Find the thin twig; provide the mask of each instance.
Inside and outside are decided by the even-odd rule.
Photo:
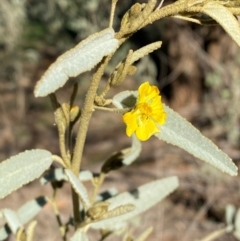
[[[107,94],[111,87],[109,83],[107,83],[105,87],[100,96],[102,98],[104,98],[106,94]]]
[[[211,241],[215,240],[215,239],[220,237],[228,232],[228,227],[224,227],[226,228],[223,228],[219,230],[217,230],[213,232],[204,238],[200,240],[197,241]]]
[[[113,24],[114,15],[116,7],[117,1],[119,0],[112,0],[111,9],[110,19],[109,23],[109,27],[112,28]]]
[[[105,174],[103,173],[101,173],[99,177],[97,179],[97,183],[95,185],[93,193],[91,199],[91,205],[93,205],[95,200],[100,188],[101,187],[103,182],[104,182],[105,178]]]
[[[64,237],[64,227],[60,217],[59,211],[56,203],[56,199],[58,190],[57,188],[54,188],[54,191],[52,199],[49,200],[51,205],[52,205],[53,210],[56,217],[57,222],[59,227],[59,231],[60,231],[62,237]]]
[[[111,112],[122,114],[123,114],[131,110],[131,108],[117,109],[119,108],[111,108],[99,106],[94,105],[94,109],[106,111]]]
[[[52,160],[57,162],[62,165],[62,166],[66,168],[67,167],[63,160],[60,156],[54,155],[52,155]]]
[[[54,111],[56,111],[56,109],[60,107],[60,105],[58,101],[57,102],[57,98],[55,94],[56,93],[51,93],[49,97],[50,97],[51,103],[53,107]]]
[[[72,187],[71,189],[72,197],[73,211],[74,217],[74,221],[75,231],[78,227],[78,225],[81,221],[81,217],[79,211],[80,210],[79,199],[78,195]]]
[[[69,169],[71,165],[69,158],[67,154],[65,143],[65,134],[59,131],[59,146],[61,154],[62,157],[64,162]]]
[[[161,0],[161,1],[157,8],[155,9],[158,10],[161,8],[164,1],[165,0]]]
[[[179,3],[177,0],[175,3],[165,6],[162,8],[158,9],[151,13],[149,17],[147,19],[141,26],[141,28],[145,27],[147,25],[152,23],[165,17],[170,17],[178,14],[182,12],[186,12],[188,10],[186,4],[187,3],[181,2]]]
[[[72,132],[75,122],[71,122],[71,120],[67,131],[66,145],[68,150],[68,152],[72,154]],[[71,112],[71,108],[72,108],[77,95],[78,89],[78,82],[75,82],[73,88],[72,93],[70,99],[70,110]]]
[[[74,84],[72,93],[70,99],[70,107],[72,107],[77,95],[78,89],[78,82],[75,82]]]

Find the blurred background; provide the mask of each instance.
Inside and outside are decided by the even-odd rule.
[[[110,7],[110,0],[43,0],[1,0],[0,6],[0,161],[27,149],[40,148],[46,149],[55,154],[59,154],[57,130],[54,124],[53,110],[48,98],[33,98],[33,87],[51,63],[61,54],[74,46],[89,35],[108,26]],[[106,70],[100,89],[104,87],[104,84],[118,62],[124,58],[129,49],[135,50],[145,45],[159,40],[163,42],[161,49],[147,56],[137,63],[137,73],[129,78],[118,88],[111,90],[109,97],[125,89],[136,90],[144,80],[158,85],[165,102],[195,125],[206,136],[212,140],[238,164],[240,159],[239,105],[240,101],[240,68],[240,50],[220,26],[202,26],[171,18],[166,18],[146,27],[135,34],[120,48]],[[145,214],[143,221],[136,220],[133,224],[139,233],[152,224],[155,229],[149,240],[160,240],[164,241],[177,240],[196,240],[217,229],[223,227],[225,206],[229,203],[240,206],[240,177],[231,178],[196,159],[182,150],[152,138],[151,140],[143,144],[143,151],[139,159],[133,166],[111,174],[102,190],[115,186],[121,191],[127,190],[156,179],[176,174],[180,179],[180,188],[163,202]],[[83,164],[83,168],[98,172],[103,160],[113,152],[129,146],[131,140],[125,136],[125,127],[121,120],[121,116],[110,113],[96,112],[93,116],[87,138]],[[26,201],[43,194],[51,195],[51,188],[47,186],[43,187],[36,181],[0,201],[0,208],[7,207],[17,209]],[[50,207],[46,207],[38,217],[39,225],[36,231],[36,240],[59,240],[59,236],[55,233],[56,223]],[[79,93],[75,104],[82,105],[90,78],[90,72],[69,81],[57,94],[60,102],[68,101],[74,81],[79,81]],[[122,16],[137,0],[119,0],[114,20],[114,30],[118,30]],[[58,204],[64,220],[71,209],[70,190],[66,186]],[[229,234],[217,240],[238,240]],[[165,0],[164,6],[173,1]]]

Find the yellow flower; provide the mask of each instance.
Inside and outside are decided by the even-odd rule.
[[[166,113],[164,109],[161,101],[161,97],[159,94],[159,89],[155,86],[151,86],[148,81],[139,86],[138,92],[138,96],[135,107],[131,111],[124,114],[123,119],[127,127],[126,132],[127,136],[131,136],[132,134],[136,133],[137,138],[142,141],[146,141],[154,134],[160,131],[158,125],[163,125],[166,120]]]

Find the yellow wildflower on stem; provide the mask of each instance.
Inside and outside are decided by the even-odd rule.
[[[155,86],[151,86],[148,81],[139,86],[138,92],[138,96],[135,107],[131,111],[124,114],[123,119],[127,127],[126,129],[126,133],[129,137],[135,133],[138,139],[142,141],[146,141],[154,134],[161,131],[157,125],[162,125],[165,123],[167,115],[162,104],[159,89]]]

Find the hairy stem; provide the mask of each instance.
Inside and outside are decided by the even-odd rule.
[[[124,114],[132,109],[130,108],[119,109],[117,108],[111,108],[99,106],[97,106],[95,104],[94,109],[106,111],[111,112],[122,114]]]
[[[116,5],[118,0],[112,0],[111,9],[110,19],[109,23],[109,27],[112,28],[114,16]]]
[[[99,190],[103,183],[105,178],[105,174],[103,173],[101,173],[100,176],[95,184],[94,190],[91,198],[91,205],[93,205],[96,198]]]
[[[106,94],[107,94],[111,87],[109,83],[107,83],[104,90],[102,92],[100,96],[102,98],[104,98]]]
[[[61,157],[60,157],[56,155],[52,155],[52,160],[57,162],[63,166],[64,167],[66,167],[66,165]]]
[[[171,4],[156,10],[152,13],[150,15],[147,19],[143,24],[141,27],[142,28],[149,24],[153,24],[152,23],[165,17],[168,17],[173,16],[180,13],[181,12],[187,11],[187,5],[185,2],[181,3],[176,2],[173,4]]]
[[[90,119],[94,110],[94,101],[99,83],[104,72],[104,70],[109,61],[111,57],[112,56],[106,56],[98,66],[97,70],[94,74],[88,91],[86,97],[84,104],[79,122],[79,128],[78,130],[76,142],[73,154],[72,164],[71,169],[76,176],[78,175],[81,164],[82,156],[86,137]],[[79,200],[78,196],[72,188],[72,198],[74,214],[75,228],[80,223],[79,206]]]
[[[61,155],[63,159],[64,164],[65,164],[69,169],[71,165],[66,151],[65,140],[65,134],[60,131],[59,132],[59,144]]]
[[[112,56],[108,56],[103,59],[103,60],[98,66],[98,68],[93,77],[88,91],[86,97],[84,104],[79,122],[79,128],[78,130],[76,142],[73,154],[72,166],[72,170],[75,175],[78,175],[79,170],[81,163],[82,155],[85,141],[89,123],[91,117],[94,110],[94,101],[97,89],[105,68],[109,61],[111,57]]]

